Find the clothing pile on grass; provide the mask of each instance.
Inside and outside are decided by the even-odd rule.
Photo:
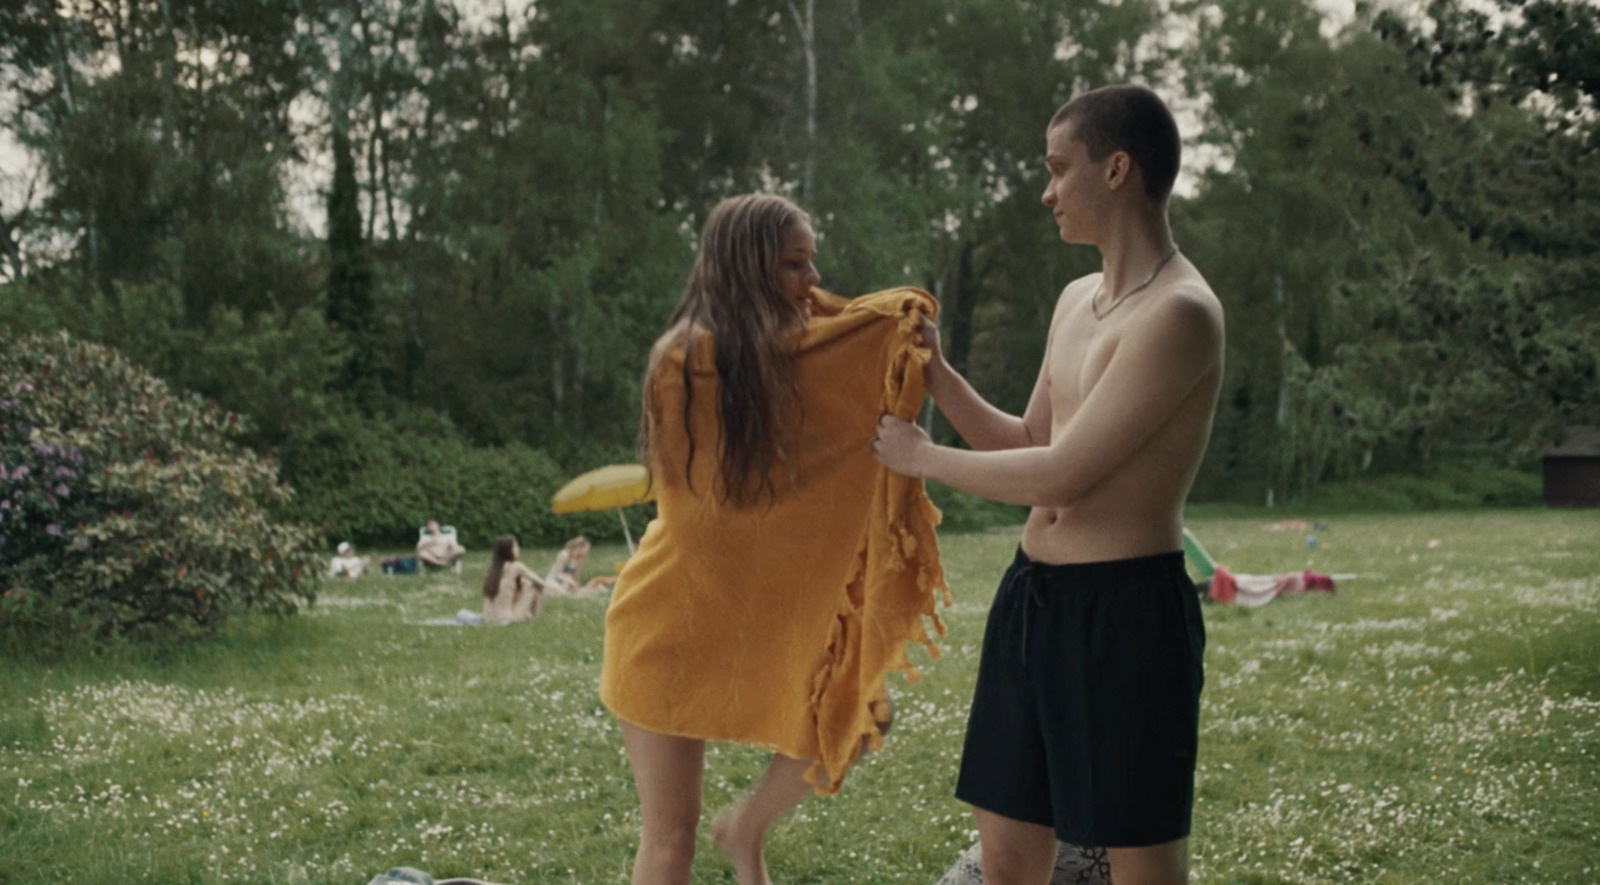
[[[1309,591],[1335,593],[1335,578],[1351,579],[1354,575],[1327,575],[1308,570],[1276,575],[1252,575],[1235,573],[1214,561],[1191,531],[1185,527],[1182,537],[1183,551],[1191,570],[1198,576],[1195,582],[1196,588],[1203,598],[1218,604],[1240,604],[1250,606],[1262,606],[1282,596],[1303,594]]]
[[[376,876],[367,885],[498,885],[475,878],[453,878],[436,880],[427,873],[410,867],[397,867]]]
[[[1112,885],[1107,851],[1103,848],[1088,848],[1058,841],[1058,850],[1049,885]],[[936,885],[983,885],[981,866],[981,845],[975,842],[946,872]]]

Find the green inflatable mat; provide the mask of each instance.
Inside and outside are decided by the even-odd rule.
[[[1214,575],[1216,566],[1196,537],[1185,527],[1182,533],[1182,545],[1185,556],[1189,564],[1197,574],[1197,578],[1201,581],[1210,581]]]

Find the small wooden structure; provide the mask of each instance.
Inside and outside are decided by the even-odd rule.
[[[1600,427],[1568,427],[1565,439],[1559,444],[1546,447],[1541,453],[1543,465],[1543,497],[1545,505],[1552,508],[1589,508],[1600,507]]]

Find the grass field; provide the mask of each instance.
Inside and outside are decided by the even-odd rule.
[[[402,622],[476,607],[485,557],[476,557],[462,575],[329,582],[317,607],[290,622],[241,619],[214,641],[164,656],[126,649],[49,665],[11,651],[0,686],[0,883],[359,883],[396,864],[511,883],[626,881],[638,816],[616,724],[596,698],[605,601],[554,598],[538,622],[503,628],[424,628]],[[1600,514],[1519,511],[1335,518],[1310,550],[1302,532],[1265,530],[1269,517],[1195,514],[1190,523],[1219,560],[1244,573],[1311,569],[1361,575],[1329,595],[1286,598],[1258,610],[1207,607],[1209,637],[1194,834],[1194,881],[1208,883],[1600,882]],[[931,883],[975,836],[966,808],[950,798],[986,606],[1018,535],[1011,531],[942,539],[954,598],[943,655],[914,686],[892,679],[899,714],[887,748],[859,765],[837,797],[809,801],[773,834],[768,855],[776,883]],[[747,788],[763,759],[751,749],[718,745],[708,754],[707,811]],[[703,839],[695,882],[734,881]],[[542,567],[553,551],[528,551],[525,558]],[[599,549],[590,562],[608,563],[618,551]]]

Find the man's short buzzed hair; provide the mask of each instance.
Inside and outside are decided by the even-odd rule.
[[[1181,153],[1180,139],[1175,121],[1165,103],[1150,89],[1131,85],[1116,85],[1099,88],[1076,96],[1060,107],[1051,120],[1049,129],[1070,121],[1074,136],[1084,143],[1092,160],[1101,161],[1117,149],[1126,152],[1140,168],[1147,193],[1159,203],[1169,198],[1178,172]]]

